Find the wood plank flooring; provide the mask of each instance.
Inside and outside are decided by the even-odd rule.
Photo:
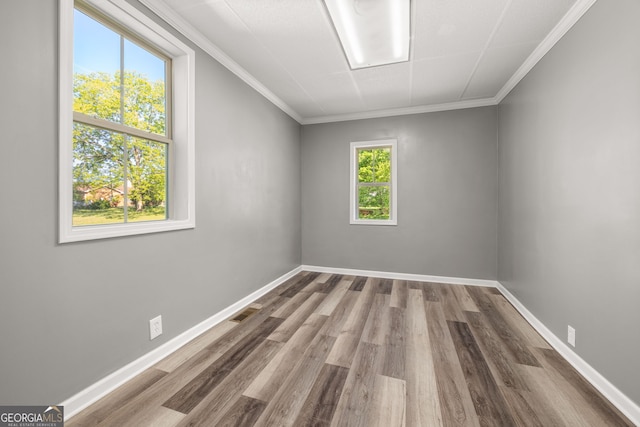
[[[543,340],[501,294],[490,288],[302,272],[255,302],[245,314],[232,316],[69,420],[67,427],[86,426],[367,426],[634,426]]]

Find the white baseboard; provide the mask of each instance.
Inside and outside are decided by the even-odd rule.
[[[504,287],[501,283],[497,282],[497,287],[500,291],[520,313],[551,345],[568,362],[588,381],[615,406],[636,425],[640,426],[640,407],[619,390],[597,371],[579,356],[566,344],[554,334],[538,319],[512,294]]]
[[[117,388],[141,373],[212,327],[228,318],[235,313],[295,275],[302,271],[301,266],[294,269],[240,300],[146,354],[62,402],[60,405],[64,406],[65,422],[79,412]]]
[[[316,272],[360,276],[375,277],[391,279],[419,281],[452,284],[457,284],[477,286],[497,287],[498,282],[493,280],[477,279],[439,276],[413,274],[364,270],[324,267],[319,266],[301,265],[302,270]]]

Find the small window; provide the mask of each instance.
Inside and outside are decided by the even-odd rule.
[[[60,74],[59,239],[60,243],[191,228],[195,227],[194,118],[194,51],[126,1],[60,0]]]
[[[397,140],[391,140],[351,142],[351,174],[350,207],[351,224],[388,225],[397,225],[397,205],[396,201],[397,189]]]

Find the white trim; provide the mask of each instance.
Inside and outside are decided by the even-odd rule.
[[[126,27],[173,59],[173,117],[174,133],[169,162],[169,220],[80,227],[73,227],[71,219],[73,214],[72,137],[73,115],[72,111],[73,57],[73,18],[74,0],[59,0],[60,9],[59,48],[59,166],[58,174],[59,226],[58,243],[63,243],[186,229],[195,228],[195,51],[151,19],[124,0],[84,0],[89,4]]]
[[[299,123],[302,123],[302,117],[294,110],[247,71],[206,37],[185,20],[162,0],[140,0],[140,2],[178,31],[181,33],[234,74],[284,112]]]
[[[59,64],[59,75],[58,80],[59,88],[59,125],[58,138],[59,152],[58,165],[59,241],[64,241],[64,237],[70,234],[72,227],[71,222],[73,195],[71,190],[73,185],[72,166],[72,146],[73,100],[72,96],[73,78],[73,26],[74,4],[72,0],[59,0],[59,50],[58,54]]]
[[[104,129],[117,133],[124,134],[138,138],[155,142],[159,142],[168,145],[172,144],[172,140],[166,136],[132,127],[127,125],[112,121],[94,117],[84,113],[73,111],[73,120],[92,127]]]
[[[577,22],[597,0],[578,0],[563,17],[560,21],[545,38],[505,84],[495,97],[498,105],[510,92],[535,66],[553,47]]]
[[[566,360],[607,399],[635,424],[640,426],[640,407],[618,389],[595,369],[586,362],[550,330],[537,318],[512,294],[499,282],[496,282],[498,289],[525,319],[528,323],[532,325],[543,338],[547,340],[558,353]]]
[[[467,100],[447,103],[427,105],[381,110],[344,114],[321,116],[304,119],[299,123],[303,125],[329,123],[345,121],[388,117],[435,112],[491,106],[495,106],[500,102],[493,98],[481,98],[483,99]]]
[[[310,271],[315,272],[348,275],[372,277],[392,279],[418,281],[459,285],[481,286],[488,287],[496,287],[499,282],[492,280],[452,277],[428,275],[378,271],[328,267],[306,265],[301,266],[302,271]]]
[[[398,190],[397,177],[397,158],[398,156],[397,139],[385,139],[383,140],[363,141],[351,142],[350,147],[350,210],[350,225],[359,225],[393,226],[397,225],[397,194]],[[391,167],[390,210],[389,220],[363,219],[358,219],[358,196],[357,192],[358,182],[358,160],[356,154],[358,149],[365,148],[374,148],[377,147],[391,147]]]
[[[153,350],[107,376],[59,404],[65,407],[65,422],[82,410],[141,373],[195,338],[231,316],[260,297],[264,295],[301,271],[301,267],[297,267],[254,292],[172,339]]]

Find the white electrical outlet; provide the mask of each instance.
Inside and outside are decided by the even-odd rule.
[[[570,326],[568,326],[568,336],[567,340],[569,344],[575,347],[575,336],[576,332],[574,328]]]
[[[162,319],[160,315],[149,321],[150,331],[150,340],[152,340],[158,336],[162,334]]]

